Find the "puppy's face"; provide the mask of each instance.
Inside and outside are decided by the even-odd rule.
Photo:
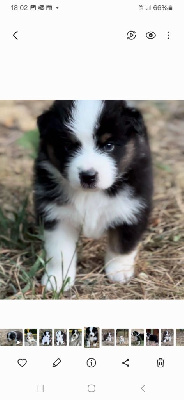
[[[26,339],[29,340],[33,338],[33,336],[31,332],[28,332],[26,336]]]
[[[73,329],[75,330],[72,330],[72,336],[75,340],[76,339],[79,337],[79,331],[77,329]]]
[[[139,335],[138,331],[133,331],[132,334],[134,336],[138,336]]]
[[[10,341],[12,341],[16,339],[16,333],[12,331],[10,332],[8,332],[7,336],[7,340]]]
[[[47,336],[45,337],[50,338],[50,333],[51,332],[48,331],[44,332],[44,336]]]
[[[98,329],[94,327],[90,327],[86,328],[86,337],[89,339],[97,338],[98,333]]]
[[[143,122],[140,113],[133,109],[127,108],[125,101],[56,101],[51,109],[38,118],[38,125],[41,137],[41,148],[46,154],[54,172],[53,165],[54,166],[57,179],[63,180],[75,189],[90,190],[106,190],[113,186],[118,180],[122,178],[133,162],[136,152],[140,150],[143,155],[146,142]]]

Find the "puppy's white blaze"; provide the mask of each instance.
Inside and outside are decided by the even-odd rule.
[[[72,110],[72,117],[69,122],[65,123],[65,124],[77,137],[80,141],[82,143],[86,142],[91,137],[92,139],[94,131],[94,130],[98,121],[98,120],[103,108],[103,101],[99,100],[80,100],[74,102],[74,106]]]
[[[134,274],[134,263],[137,252],[137,250],[135,250],[130,253],[126,255],[118,255],[114,253],[109,250],[107,250],[107,252],[105,260],[105,268],[107,276],[111,281],[123,283],[127,282]]]
[[[113,227],[124,222],[131,224],[138,222],[139,213],[145,206],[142,199],[134,198],[131,193],[131,191],[127,185],[127,188],[117,194],[117,196],[112,198],[106,195],[102,192],[85,192],[81,190],[73,193],[71,200],[71,203],[64,206],[51,205],[47,205],[45,210],[46,210],[48,220],[57,219],[61,221],[68,221],[70,224],[79,229],[82,227],[83,233],[86,237],[99,238],[109,226]]]

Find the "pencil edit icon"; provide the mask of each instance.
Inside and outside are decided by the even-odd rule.
[[[62,359],[58,358],[53,362],[53,367],[57,367],[61,362],[61,360]]]

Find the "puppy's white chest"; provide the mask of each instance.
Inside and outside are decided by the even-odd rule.
[[[82,232],[86,237],[99,238],[103,233],[106,225],[105,220],[104,212],[105,208],[104,196],[100,193],[92,193],[88,194],[79,195],[75,200],[74,205],[76,211],[76,215],[78,222],[82,227]]]

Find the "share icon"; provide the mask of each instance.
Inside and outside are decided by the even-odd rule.
[[[129,359],[127,359],[127,360],[122,362],[122,364],[127,365],[125,366],[129,367]]]

